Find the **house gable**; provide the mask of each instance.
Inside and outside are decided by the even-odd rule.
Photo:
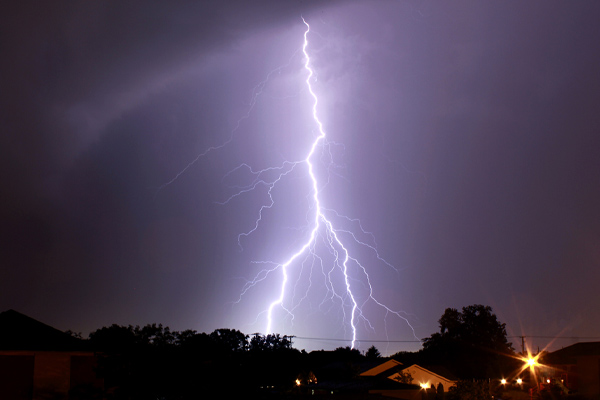
[[[391,359],[368,370],[361,373],[360,376],[377,376],[382,374],[388,371],[391,373],[398,367],[404,365],[396,360]]]
[[[544,372],[550,376],[554,376],[555,379],[560,379],[568,388],[577,392],[587,398],[600,398],[600,342],[581,342],[547,354],[543,356],[542,360]]]
[[[85,350],[86,343],[84,341],[18,312],[13,310],[8,310],[0,313],[0,350],[25,350],[48,351],[78,351]]]
[[[445,392],[449,391],[449,388],[455,385],[456,381],[448,377],[443,376],[430,370],[415,364],[401,370],[400,373],[395,373],[387,378],[396,380],[403,374],[409,373],[413,379],[412,383],[428,388],[430,387],[437,388],[440,383],[442,384]]]
[[[48,398],[67,399],[71,391],[92,388],[100,390],[104,386],[103,379],[96,376],[97,358],[93,351],[86,350],[87,342],[12,310],[0,313],[0,399],[25,400]]]

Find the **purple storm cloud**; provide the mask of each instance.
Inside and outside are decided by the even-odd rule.
[[[0,42],[2,46],[0,164],[1,178],[0,310],[12,308],[61,329],[88,332],[107,325],[160,322],[176,330],[191,329],[208,332],[229,326],[247,333],[270,331],[297,336],[294,346],[310,350],[355,344],[361,351],[374,343],[384,354],[421,348],[418,340],[436,331],[444,308],[478,304],[491,305],[510,335],[529,335],[529,345],[544,347],[555,337],[596,337],[600,335],[597,283],[600,279],[600,157],[600,77],[598,6],[594,2],[475,2],[377,1],[232,1],[11,4],[0,17]],[[310,246],[286,270],[285,296],[280,298],[284,265],[308,242]],[[309,153],[321,130],[315,119],[311,89],[317,98],[316,116],[327,136]],[[303,19],[311,26],[305,55]],[[556,339],[554,347],[568,346],[573,339]],[[320,224],[315,241],[308,241],[315,223]],[[314,166],[314,180],[308,172],[309,161]]]

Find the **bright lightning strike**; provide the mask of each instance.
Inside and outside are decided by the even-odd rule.
[[[249,173],[252,178],[249,184],[237,187],[237,192],[218,204],[226,205],[234,199],[265,187],[268,201],[260,207],[253,225],[249,230],[238,235],[238,245],[242,249],[242,241],[256,232],[266,221],[268,212],[276,205],[274,194],[284,180],[294,174],[301,173],[308,177],[308,200],[306,239],[297,245],[296,250],[282,262],[266,261],[257,261],[253,263],[272,266],[261,270],[243,287],[236,303],[259,285],[266,284],[265,280],[278,274],[277,292],[264,311],[257,316],[257,322],[261,315],[266,315],[265,334],[271,334],[276,320],[275,314],[282,311],[293,320],[297,309],[303,301],[308,301],[309,291],[318,275],[323,280],[325,293],[318,308],[328,308],[332,303],[340,307],[344,331],[349,330],[351,347],[355,348],[361,323],[370,331],[376,330],[365,314],[367,305],[379,307],[384,313],[384,323],[387,327],[387,317],[392,315],[404,321],[411,330],[414,338],[418,340],[414,330],[403,312],[392,309],[376,298],[366,264],[360,260],[353,249],[361,248],[371,253],[377,261],[393,271],[398,272],[393,266],[380,256],[372,234],[364,230],[359,220],[347,217],[330,208],[324,207],[321,192],[328,182],[320,180],[316,171],[318,163],[327,157],[332,158],[331,149],[333,143],[328,141],[326,132],[318,114],[319,99],[313,87],[315,73],[312,67],[309,52],[309,41],[310,25],[302,18],[306,29],[303,36],[302,53],[304,57],[303,69],[306,74],[305,86],[310,96],[312,122],[316,129],[311,133],[315,136],[308,146],[304,158],[294,161],[285,161],[278,165],[256,170],[246,163],[241,164],[226,174],[224,178],[241,171]],[[270,72],[265,79],[255,87],[249,109],[231,132],[229,139],[220,145],[208,148],[191,162],[170,181],[163,185],[160,190],[170,184],[208,152],[222,149],[231,143],[243,120],[248,118],[259,97],[272,75],[283,71],[281,67]],[[309,272],[307,288],[302,292],[299,281],[307,268]],[[362,240],[363,236],[371,237],[372,245]],[[298,277],[295,283],[290,280],[294,274]],[[332,164],[327,167],[329,173]]]
[[[283,276],[279,298],[272,302],[268,308],[266,333],[272,333],[272,314],[274,307],[282,305],[285,295],[285,291],[288,278],[287,269],[298,257],[305,253],[314,242],[317,236],[322,221],[335,239],[338,244],[343,248],[342,243],[337,239],[329,221],[323,215],[319,198],[319,190],[318,183],[311,160],[317,147],[326,137],[322,124],[317,115],[317,109],[318,99],[312,88],[311,81],[313,76],[313,72],[310,66],[310,58],[307,52],[308,41],[307,36],[311,26],[302,18],[307,28],[304,34],[304,42],[302,50],[305,57],[305,62],[304,67],[308,72],[308,76],[306,82],[309,92],[313,99],[312,115],[318,127],[319,134],[313,142],[305,160],[312,185],[313,197],[315,208],[314,226],[310,234],[309,240],[281,266]],[[347,272],[345,269],[344,274],[347,290],[350,296],[352,305],[351,324],[353,332],[352,345],[354,345],[356,338],[356,331],[354,321],[357,305],[349,286]],[[344,247],[345,255],[343,266],[346,270],[346,264],[348,260],[348,253]]]
[[[277,178],[268,183],[271,202],[262,207],[253,229],[241,235],[249,235],[257,229],[262,219],[264,209],[272,207],[274,203],[270,193],[278,182],[293,169],[299,166],[304,167],[310,179],[312,198],[312,228],[306,241],[285,262],[277,264],[272,269],[262,270],[243,289],[242,296],[251,288],[264,280],[266,276],[276,271],[281,271],[281,278],[278,297],[271,302],[266,312],[267,321],[265,333],[269,334],[273,332],[273,315],[276,308],[281,308],[293,317],[293,310],[285,305],[286,296],[289,289],[289,269],[298,264],[301,258],[309,256],[321,263],[323,259],[316,253],[317,239],[322,236],[327,246],[327,251],[334,256],[333,264],[327,272],[327,287],[331,298],[339,300],[344,308],[349,309],[349,315],[344,314],[351,330],[351,348],[355,347],[357,340],[358,320],[362,319],[371,329],[371,324],[361,309],[369,300],[384,309],[386,314],[393,314],[408,323],[407,319],[400,312],[393,310],[377,300],[373,294],[373,290],[366,267],[356,258],[351,253],[339,234],[344,233],[351,237],[353,241],[374,251],[378,260],[382,261],[388,266],[394,268],[379,256],[376,248],[358,240],[352,232],[336,228],[332,220],[326,216],[327,211],[337,217],[342,217],[334,211],[325,209],[322,205],[320,197],[320,185],[315,170],[314,160],[318,148],[323,148],[326,144],[326,133],[318,114],[318,97],[313,88],[314,71],[311,66],[311,60],[308,52],[310,25],[302,18],[306,27],[302,49],[304,57],[304,68],[307,73],[305,83],[312,100],[312,116],[318,132],[311,145],[304,160],[296,162],[290,162],[278,167],[260,171],[258,175],[274,170],[282,171]],[[354,292],[352,281],[358,279],[350,277],[350,263],[359,268],[364,277],[362,284],[367,286],[368,297],[360,303]],[[330,281],[335,269],[343,276],[343,289],[340,293]],[[258,183],[266,183],[258,179],[248,190],[253,190]],[[367,233],[361,228],[359,222],[360,232]]]

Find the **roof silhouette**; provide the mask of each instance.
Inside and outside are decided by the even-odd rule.
[[[460,379],[444,366],[440,365],[422,365],[424,366],[420,366],[433,373],[449,380],[456,381]],[[414,364],[412,365],[416,365],[418,364]]]
[[[71,351],[86,350],[86,342],[25,315],[11,309],[0,313],[0,350],[18,350],[41,351]]]
[[[576,357],[587,356],[596,356],[600,355],[600,342],[580,342],[550,353],[544,357],[544,363],[553,364],[576,364]]]

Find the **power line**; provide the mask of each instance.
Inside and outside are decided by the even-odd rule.
[[[517,338],[522,340],[524,345],[524,341],[526,338],[533,339],[554,339],[577,340],[600,340],[600,336],[552,336],[530,335],[518,335],[514,336],[507,336],[507,339],[513,339]],[[389,344],[394,343],[417,343],[422,344],[423,340],[382,340],[356,339],[357,342],[368,343],[385,343]],[[351,339],[335,338],[313,337],[295,336],[294,338],[298,340],[319,341],[342,342],[342,343],[351,341]]]
[[[549,339],[565,339],[578,340],[587,339],[585,340],[594,339],[600,339],[600,336],[545,336],[525,335],[520,335],[516,336],[507,336],[507,338],[528,338]]]
[[[422,340],[368,340],[356,339],[357,342],[380,343],[422,343]],[[352,340],[350,339],[325,338],[308,337],[304,337],[296,336],[296,339],[322,341],[330,341],[349,342]]]
[[[548,336],[526,335],[520,335],[516,336],[507,336],[507,339],[512,339],[516,338],[523,339],[527,338],[534,339],[554,339],[587,340],[600,340],[600,336]],[[356,339],[357,342],[370,343],[422,343],[422,340],[382,340]],[[295,339],[317,341],[349,342],[352,339],[334,338],[312,337],[295,336]]]
[[[527,335],[529,336],[523,335],[517,335],[515,336],[507,336],[507,339],[512,339],[517,338],[521,340],[521,354],[525,354],[525,338],[532,339],[544,339],[548,340],[549,339],[553,341],[559,339],[573,340],[577,341],[586,340],[596,340],[600,339],[597,335],[596,337],[592,336],[587,337],[581,336],[545,336]],[[539,346],[538,349],[539,352]]]

